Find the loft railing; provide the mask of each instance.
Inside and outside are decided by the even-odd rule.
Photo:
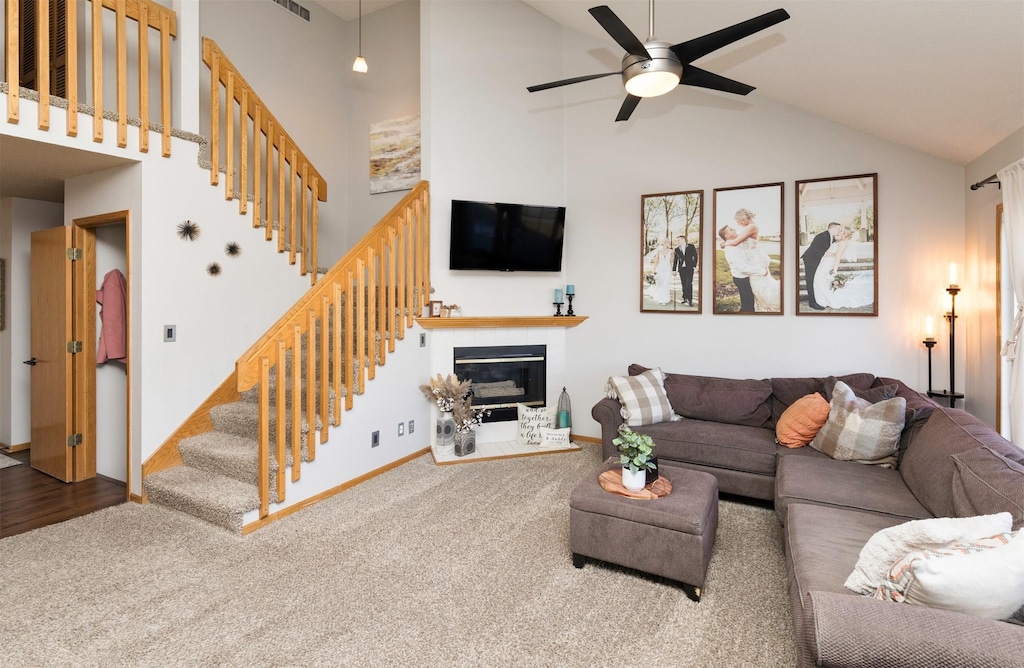
[[[218,185],[221,165],[225,165],[225,199],[239,199],[239,213],[246,214],[248,207],[251,187],[253,227],[266,226],[266,240],[271,240],[274,228],[278,228],[278,252],[288,250],[290,263],[295,265],[297,253],[301,254],[300,271],[302,275],[311,274],[311,284],[316,283],[318,274],[318,202],[327,200],[327,184],[292,138],[211,38],[203,38],[203,60],[210,70],[210,132],[211,184]],[[223,164],[222,159],[222,124],[223,128]]]
[[[139,118],[139,151],[149,151],[150,113],[150,29],[156,30],[159,44],[159,97],[163,156],[169,156],[171,149],[171,74],[170,41],[177,33],[176,13],[166,7],[150,0],[91,0],[91,29],[86,36],[88,51],[91,55],[91,92],[93,112],[93,141],[103,142],[104,26],[109,17],[114,16],[114,57],[112,65],[116,82],[117,146],[126,147],[129,114],[128,83],[129,20],[134,22],[137,38],[134,48],[138,77],[138,100],[134,108]],[[79,92],[78,69],[78,9],[75,0],[53,3],[43,0],[35,1],[35,12],[22,16],[20,0],[6,0],[6,43],[7,121],[15,124],[19,122],[21,86],[26,77],[30,77],[39,95],[38,128],[45,131],[50,129],[50,97],[58,90],[67,101],[66,132],[70,137],[78,135]]]
[[[244,393],[258,384],[259,428],[259,489],[261,518],[268,516],[270,503],[271,399],[273,394],[274,457],[279,464],[274,481],[277,503],[285,499],[285,466],[290,448],[292,482],[300,480],[302,405],[308,425],[307,442],[308,460],[315,459],[315,441],[327,442],[330,425],[340,425],[343,396],[346,411],[352,408],[355,394],[363,394],[366,378],[374,379],[376,366],[381,365],[422,309],[429,291],[429,186],[423,180],[407,195],[298,302],[236,362],[237,390]],[[317,416],[321,424],[318,440],[316,432]],[[284,428],[290,419],[291,430]]]

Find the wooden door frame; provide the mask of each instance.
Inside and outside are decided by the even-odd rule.
[[[126,419],[125,430],[126,452],[126,500],[132,500],[132,382],[134,359],[132,348],[132,338],[133,322],[131,304],[131,230],[129,209],[74,219],[71,224],[84,232],[85,241],[83,255],[85,278],[75,289],[74,302],[74,314],[83,325],[81,338],[83,342],[83,353],[75,356],[81,365],[77,370],[80,378],[88,378],[84,400],[76,405],[76,419],[83,421],[78,424],[86,424],[94,440],[96,431],[96,284],[95,228],[113,225],[123,225],[125,232],[126,322]],[[96,448],[94,443],[91,466],[95,473]]]

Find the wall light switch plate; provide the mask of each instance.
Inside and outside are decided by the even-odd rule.
[[[379,431],[373,431],[371,437],[371,447],[375,447],[379,446],[380,442],[380,435]]]
[[[176,325],[165,325],[163,329],[164,334],[163,339],[164,342],[176,342]]]
[[[425,347],[426,345],[426,333],[420,333],[419,338],[419,346],[421,347]]]
[[[399,437],[404,436],[405,430],[405,423],[403,422],[399,422],[398,425],[398,435]]]
[[[408,423],[408,432],[409,434],[413,434],[415,429],[414,420],[409,420]]]

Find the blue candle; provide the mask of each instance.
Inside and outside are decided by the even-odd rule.
[[[573,284],[568,284],[566,287],[566,294],[570,295],[574,295],[575,291],[574,286]]]
[[[555,289],[555,296],[554,301],[559,304],[563,303],[563,293],[562,289]]]

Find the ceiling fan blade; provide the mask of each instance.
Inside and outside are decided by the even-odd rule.
[[[609,35],[626,51],[632,55],[646,59],[651,58],[645,46],[629,29],[608,6],[598,6],[588,10]]]
[[[686,65],[679,84],[706,88],[741,95],[746,95],[753,91],[755,87],[703,70],[692,65]]]
[[[553,88],[601,78],[608,76],[622,74],[618,72],[611,72],[588,75],[531,86],[526,89],[530,92],[536,92],[546,90]]]
[[[623,102],[623,103],[615,120],[616,122],[628,120],[642,98],[628,94]]]
[[[783,9],[778,9],[734,25],[670,47],[684,65],[694,61],[714,51],[790,18],[789,14]]]

